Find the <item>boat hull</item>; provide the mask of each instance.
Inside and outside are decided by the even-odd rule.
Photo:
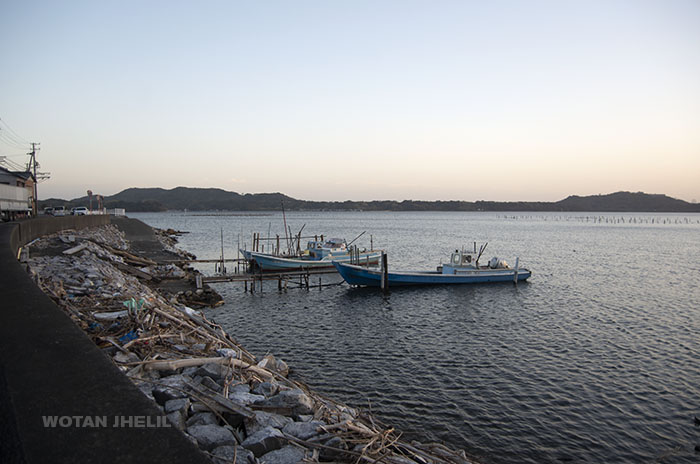
[[[389,272],[387,275],[389,287],[396,286],[423,285],[468,284],[476,284],[500,282],[515,282],[517,273],[517,281],[523,281],[531,276],[531,271],[523,269],[475,269],[468,271],[463,271],[456,274],[445,274],[435,271],[421,271]],[[381,270],[352,265],[344,263],[337,262],[333,263],[340,274],[349,285],[381,287]]]
[[[332,269],[334,266],[334,262],[350,262],[351,258],[349,254],[339,255],[332,255],[320,260],[292,258],[287,258],[259,253],[251,252],[250,259],[254,260],[260,268],[264,271],[297,270],[304,269]],[[364,264],[368,262],[371,266],[378,263],[381,256],[381,252],[366,252],[359,255],[360,262]]]

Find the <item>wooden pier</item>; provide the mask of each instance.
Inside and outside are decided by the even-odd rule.
[[[263,281],[278,281],[277,290],[280,291],[290,288],[302,288],[308,290],[317,288],[320,290],[324,287],[339,286],[345,282],[341,278],[338,282],[328,283],[323,283],[321,275],[339,275],[333,267],[329,269],[314,269],[292,270],[277,272],[241,273],[226,274],[204,277],[201,278],[201,284],[208,283],[237,282],[244,282],[244,291],[254,293],[263,291]],[[318,282],[314,281],[316,276],[318,276]]]

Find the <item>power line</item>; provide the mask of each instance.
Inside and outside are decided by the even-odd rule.
[[[0,119],[0,123],[2,123],[7,129],[10,133],[15,134],[13,135],[23,143],[27,145],[28,145],[32,144],[27,140],[22,137],[18,134],[1,118]]]
[[[5,166],[11,170],[16,171],[25,171],[27,166],[23,166],[13,161],[8,159],[4,156],[0,156],[0,165],[4,165]]]
[[[27,155],[27,153],[10,153],[2,154],[0,151],[0,157],[7,158],[16,158]]]
[[[25,143],[21,138],[14,135],[6,129],[1,128],[0,126],[0,131],[6,139],[11,141],[19,145],[24,145],[25,147],[29,143]]]
[[[3,130],[0,126],[0,130],[8,140],[10,140],[18,144],[22,145],[26,145],[26,143],[19,137],[13,134],[6,129]]]
[[[18,149],[27,150],[29,145],[30,144],[22,144],[17,142],[12,139],[6,131],[0,130],[0,141],[6,145],[14,149]]]

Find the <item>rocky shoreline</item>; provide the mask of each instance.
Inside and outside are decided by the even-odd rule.
[[[462,451],[451,450],[442,445],[402,442],[400,433],[382,425],[368,413],[351,408],[315,393],[302,383],[289,378],[287,365],[270,354],[259,361],[202,313],[193,308],[222,304],[221,296],[208,287],[197,291],[194,285],[196,270],[179,263],[193,256],[176,248],[175,231],[156,231],[149,240],[127,240],[131,227],[141,227],[131,222],[74,231],[64,231],[35,240],[24,247],[21,258],[37,285],[50,296],[140,390],[156,403],[167,419],[216,463],[360,462],[415,463],[472,463]]]

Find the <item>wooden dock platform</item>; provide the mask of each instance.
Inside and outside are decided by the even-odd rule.
[[[304,288],[308,290],[314,288],[322,289],[323,287],[338,286],[345,282],[341,279],[337,282],[327,283],[323,283],[321,275],[333,275],[340,276],[334,268],[329,269],[318,269],[290,270],[278,272],[236,273],[202,277],[200,283],[244,282],[244,291],[250,290],[252,294],[258,291],[262,292],[264,281],[278,281],[278,291],[285,290],[290,286],[293,288]],[[311,281],[314,276],[318,276],[318,283]]]

